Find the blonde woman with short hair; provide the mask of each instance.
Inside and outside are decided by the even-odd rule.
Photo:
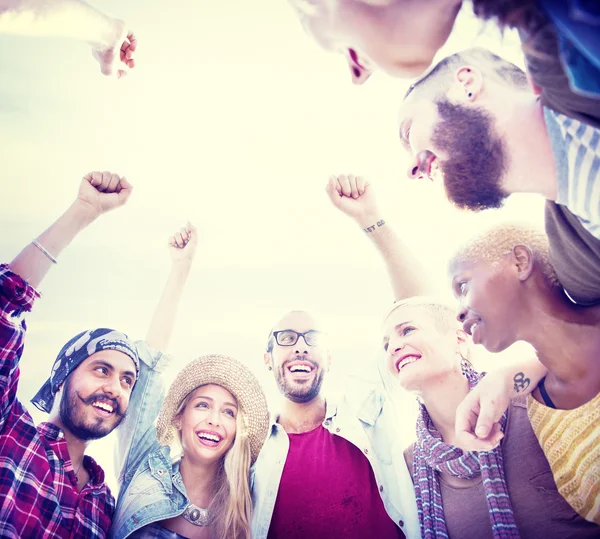
[[[366,179],[353,176],[339,176],[330,178],[327,190],[334,205],[355,220],[376,246],[386,264],[396,301],[386,316],[382,338],[382,356],[379,362],[380,372],[390,401],[411,392],[419,401],[415,441],[405,452],[405,458],[413,479],[422,539],[537,539],[594,538],[598,536],[598,526],[578,515],[561,495],[552,475],[551,467],[539,444],[528,418],[525,393],[532,390],[544,374],[544,366],[532,357],[508,361],[506,366],[485,376],[476,372],[470,362],[472,347],[471,336],[485,345],[491,342],[481,338],[484,333],[491,339],[507,329],[509,316],[516,316],[513,309],[505,309],[507,314],[500,324],[496,315],[499,304],[507,298],[514,299],[517,292],[507,290],[508,275],[500,276],[489,267],[479,270],[477,289],[481,291],[482,278],[489,292],[494,291],[496,301],[488,305],[489,318],[494,318],[493,327],[480,317],[480,327],[468,326],[461,328],[454,309],[432,295],[423,267],[384,220],[375,201],[372,187]],[[486,400],[481,395],[490,394],[509,405],[500,411],[489,437],[492,448],[481,451],[466,451],[458,447],[456,433],[457,411],[461,402],[477,391],[480,396],[481,410]],[[470,261],[472,253],[492,255],[497,245],[504,253],[503,238],[496,236],[482,247],[464,253]],[[475,288],[473,268],[469,266],[463,270],[470,272],[455,281],[457,289]],[[553,282],[549,266],[540,258],[540,272]],[[531,311],[528,318],[537,323]],[[510,271],[516,274],[515,261]],[[405,406],[397,408],[405,415]],[[517,368],[519,376],[511,376]]]

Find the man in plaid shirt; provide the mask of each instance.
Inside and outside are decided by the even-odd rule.
[[[127,180],[114,174],[94,172],[84,177],[76,200],[54,224],[22,250],[10,264],[0,267],[0,537],[19,538],[79,538],[106,537],[116,502],[104,481],[104,471],[84,452],[88,443],[111,432],[123,419],[137,375],[137,357],[135,349],[124,334],[103,328],[81,333],[64,346],[54,364],[51,376],[32,402],[49,413],[49,421],[36,426],[24,406],[16,397],[26,326],[21,316],[30,310],[38,294],[37,287],[60,253],[80,231],[102,214],[125,203],[133,189]]]

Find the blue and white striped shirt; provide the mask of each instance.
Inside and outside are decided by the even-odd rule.
[[[557,171],[558,193],[556,203],[567,207],[580,221],[585,228],[596,238],[600,240],[600,130],[577,120],[544,107],[544,116],[554,155]]]

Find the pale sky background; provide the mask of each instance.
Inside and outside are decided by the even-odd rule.
[[[102,77],[86,45],[66,40],[0,37],[0,159],[2,175],[0,255],[7,261],[65,210],[75,196],[81,177],[90,170],[110,170],[126,176],[135,187],[128,206],[101,218],[75,240],[41,286],[42,297],[29,318],[19,397],[27,402],[47,377],[56,354],[67,340],[82,329],[101,326],[115,327],[137,339],[143,337],[170,266],[165,240],[188,219],[200,230],[200,243],[170,348],[177,360],[173,375],[188,361],[204,353],[226,353],[247,362],[264,383],[271,401],[276,405],[277,390],[261,360],[270,326],[287,310],[303,308],[320,314],[331,336],[334,363],[329,378],[331,386],[341,386],[344,375],[372,370],[379,348],[381,319],[392,298],[383,265],[363,231],[330,205],[324,189],[329,174],[350,173],[366,175],[375,187],[384,217],[423,260],[441,290],[446,291],[445,263],[455,247],[485,221],[509,217],[542,222],[542,200],[530,196],[513,197],[505,210],[478,215],[457,213],[432,183],[407,181],[408,160],[398,141],[396,110],[409,82],[377,74],[364,87],[354,87],[342,58],[322,52],[305,34],[285,0],[197,2],[98,0],[92,4],[110,15],[125,19],[138,36],[137,68],[121,81]],[[494,29],[484,29],[468,15],[463,15],[443,55],[474,45],[485,45],[522,66],[520,48],[510,34],[502,40]],[[110,485],[114,487],[110,437],[92,445],[90,453],[105,467]],[[29,405],[37,421],[45,417]]]

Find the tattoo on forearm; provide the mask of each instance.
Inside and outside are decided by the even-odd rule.
[[[370,233],[374,231],[375,229],[381,227],[386,224],[384,220],[380,220],[373,225],[369,227],[363,229],[366,233]]]
[[[515,375],[513,379],[514,383],[514,389],[517,393],[523,391],[529,387],[530,383],[530,379],[526,377],[523,372],[520,372]]]

